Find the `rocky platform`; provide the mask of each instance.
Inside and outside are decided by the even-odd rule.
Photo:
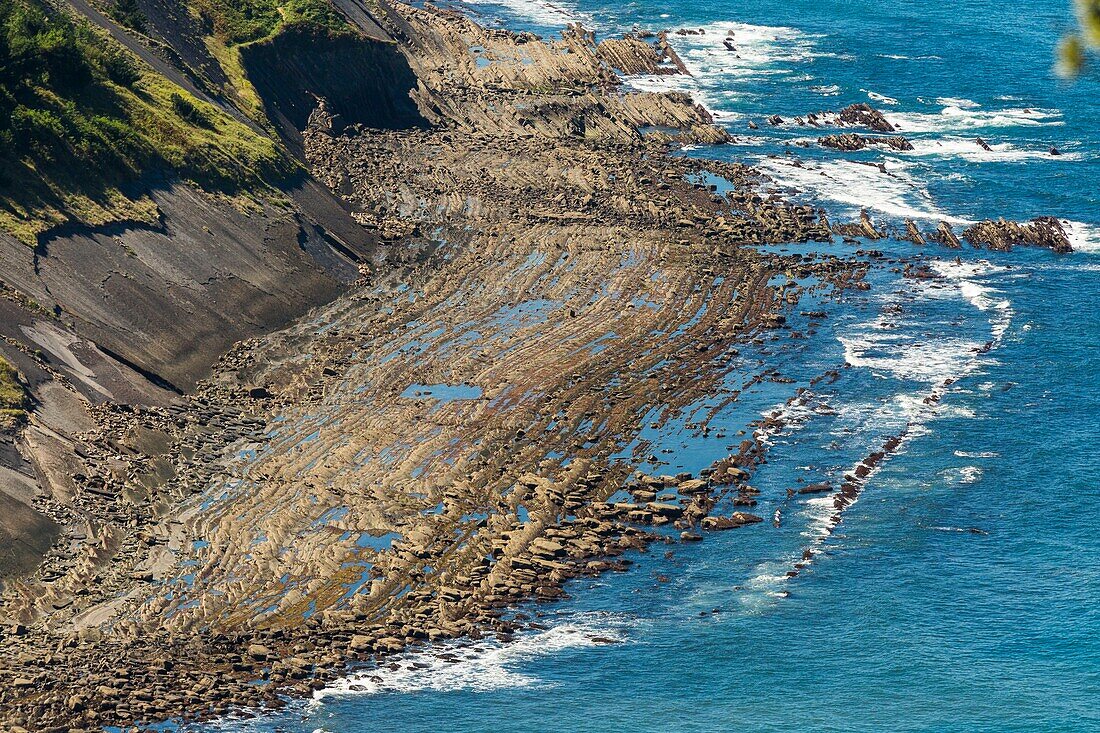
[[[653,529],[674,526],[684,541],[759,523],[750,512],[714,514],[722,498],[752,506],[751,471],[764,455],[765,419],[701,475],[653,476],[642,431],[714,392],[740,346],[784,335],[785,314],[808,292],[860,287],[865,264],[825,255],[778,255],[750,245],[831,239],[831,226],[818,211],[758,193],[760,177],[750,168],[668,156],[672,145],[729,139],[683,94],[624,94],[614,69],[679,73],[663,37],[597,40],[575,27],[554,41],[484,29],[452,13],[383,4],[373,19],[390,34],[418,82],[411,93],[422,123],[403,129],[371,128],[342,120],[339,107],[321,99],[300,139],[313,174],[341,197],[364,229],[381,242],[352,290],[279,332],[240,342],[186,398],[121,373],[115,382],[150,393],[142,410],[88,397],[73,386],[78,371],[38,376],[56,392],[36,429],[50,440],[50,416],[67,426],[75,460],[48,466],[50,495],[27,498],[58,527],[59,539],[38,571],[6,586],[1,602],[9,625],[0,642],[0,722],[10,730],[87,730],[204,717],[310,692],[351,666],[427,641],[490,633],[507,636],[523,624],[507,612],[518,603],[560,598],[568,578],[626,568],[624,553],[670,537]],[[744,376],[747,384],[768,378],[767,369]]]

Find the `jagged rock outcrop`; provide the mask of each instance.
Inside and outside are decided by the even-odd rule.
[[[843,123],[862,126],[878,132],[895,132],[895,128],[880,111],[865,103],[857,103],[849,106],[840,111],[839,118]]]
[[[1009,251],[1015,246],[1032,246],[1048,248],[1057,253],[1068,253],[1073,251],[1070,241],[1060,222],[1054,217],[1040,217],[1027,222],[1007,221],[1003,219],[995,221],[984,221],[973,225],[964,230],[962,238],[975,247],[983,247],[997,251]]]
[[[950,224],[946,222],[940,222],[935,233],[931,234],[929,238],[933,241],[950,248],[955,249],[960,249],[962,245]]]
[[[824,136],[818,139],[818,143],[822,146],[844,151],[856,151],[864,149],[871,145],[881,145],[897,151],[913,151],[913,145],[905,138],[901,136],[865,136],[854,133]]]
[[[905,225],[906,231],[904,237],[907,240],[915,244],[920,245],[926,244],[926,239],[916,224],[912,219],[905,219]]]
[[[879,239],[885,236],[883,232],[876,228],[868,212],[865,209],[860,211],[860,221],[857,223],[843,223],[833,225],[833,231],[837,234],[847,237],[861,237],[873,240]]]

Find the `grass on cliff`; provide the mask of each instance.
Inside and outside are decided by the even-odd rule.
[[[288,178],[298,167],[272,139],[255,132],[218,109],[195,98],[149,68],[100,31],[36,0],[0,0],[0,227],[31,245],[41,233],[68,222],[97,225],[120,221],[155,222],[159,212],[145,193],[150,174],[187,179],[207,190],[231,194],[253,191]]]
[[[274,35],[285,26],[300,24],[327,30],[333,33],[345,33],[350,31],[347,21],[327,0],[189,0],[194,8],[210,23],[216,37],[227,45],[244,44],[263,40]]]
[[[25,419],[27,410],[30,402],[29,397],[18,372],[12,364],[0,355],[0,429],[12,426]]]

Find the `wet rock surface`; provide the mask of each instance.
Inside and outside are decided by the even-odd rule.
[[[853,133],[825,136],[818,139],[819,145],[843,151],[858,151],[873,145],[883,146],[898,151],[908,151],[913,150],[913,146],[906,138],[899,136],[865,136]]]
[[[1002,220],[980,222],[967,228],[963,233],[962,238],[973,246],[998,251],[1010,251],[1015,246],[1034,246],[1047,248],[1059,253],[1068,253],[1073,251],[1068,237],[1060,222],[1052,217],[1040,217],[1028,222],[1018,222]]]

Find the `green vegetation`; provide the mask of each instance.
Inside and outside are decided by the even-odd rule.
[[[247,76],[241,54],[250,44],[261,43],[278,35],[283,29],[305,27],[333,36],[355,33],[344,17],[330,4],[330,0],[187,0],[193,11],[203,19],[212,32],[204,40],[206,47],[221,67],[230,83],[221,91],[239,109],[263,127],[271,129],[262,101]]]
[[[152,201],[134,185],[144,174],[161,172],[189,180],[210,191],[235,194],[267,190],[268,184],[284,180],[298,168],[272,139],[256,133],[218,109],[191,96],[149,68],[103,33],[35,0],[0,0],[0,227],[32,245],[40,233],[67,222],[97,225],[117,221],[155,222],[158,212]]]
[[[351,32],[345,19],[327,0],[192,0],[192,4],[211,25],[218,40],[226,44],[244,44],[269,38],[288,25],[302,24],[324,29],[332,33]]]
[[[30,399],[18,372],[12,364],[0,355],[0,428],[7,428],[23,420],[30,405]]]
[[[1059,71],[1066,76],[1076,76],[1085,66],[1089,50],[1100,50],[1100,0],[1075,0],[1075,5],[1079,28],[1078,32],[1069,35],[1063,39],[1059,49]]]
[[[144,32],[145,28],[146,18],[135,0],[114,0],[109,9],[110,16],[123,26],[139,32]]]

